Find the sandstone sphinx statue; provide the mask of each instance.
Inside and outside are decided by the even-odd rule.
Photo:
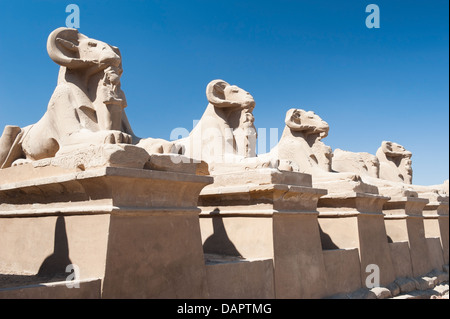
[[[447,197],[448,191],[448,182],[441,185],[423,186],[412,184],[413,173],[412,169],[411,152],[407,150],[400,144],[384,140],[375,155],[367,153],[357,153],[335,149],[333,156],[333,162],[332,166],[335,171],[342,172],[351,172],[358,173],[366,181],[377,186],[385,195],[394,196],[410,196],[417,197],[418,195],[429,197],[434,194],[434,197],[442,195]]]
[[[55,156],[57,152],[64,148],[85,143],[107,143],[111,144],[120,143],[130,144],[136,141],[124,110],[127,105],[125,94],[121,89],[120,78],[123,72],[120,52],[118,48],[88,37],[80,33],[76,29],[58,28],[50,34],[47,44],[48,54],[53,61],[61,66],[59,73],[57,86],[51,98],[44,116],[35,124],[22,128],[11,126],[6,127],[0,140],[0,167],[5,168],[11,166],[13,162],[19,159],[34,161]]]
[[[128,161],[130,165],[143,166],[139,164],[132,164],[133,156],[141,157],[138,161],[145,162],[148,154],[169,152],[174,144],[164,140],[151,138],[143,139],[139,138],[133,133],[125,111],[127,103],[120,81],[123,72],[121,55],[118,48],[98,40],[90,38],[80,33],[76,29],[58,28],[49,35],[47,43],[47,50],[51,59],[60,66],[57,85],[49,102],[47,110],[41,119],[35,124],[22,128],[15,126],[6,126],[0,139],[0,169],[20,164],[51,158],[77,150],[83,162],[93,160],[92,152],[99,151],[103,157],[107,152],[109,157],[121,150],[127,149],[127,154],[115,155],[117,161]],[[137,143],[139,147],[126,147]],[[93,149],[94,145],[101,148]]]
[[[293,108],[286,113],[285,123],[286,125],[279,142],[269,153],[261,155],[261,157],[267,157],[276,158],[288,166],[286,170],[298,171],[312,175],[313,184],[322,188],[328,188],[337,187],[336,191],[343,189],[343,185],[351,190],[358,190],[364,192],[373,193],[377,193],[376,187],[363,183],[361,178],[358,174],[348,172],[340,173],[333,171],[332,166],[332,159],[333,155],[331,147],[324,144],[322,140],[328,135],[329,129],[328,123],[321,119],[318,115],[311,111],[307,111]],[[325,185],[318,185],[321,183],[325,183]],[[331,186],[333,182],[335,186]]]
[[[208,163],[211,171],[226,170],[236,170],[267,167],[278,168],[278,161],[259,159],[256,155],[256,140],[257,136],[252,112],[255,106],[255,100],[247,91],[221,80],[214,80],[207,85],[206,96],[209,103],[201,119],[187,137],[173,142],[174,146],[171,151],[196,160],[202,160]]]
[[[448,196],[448,183],[444,183],[440,185],[434,185],[426,186],[416,185],[412,183],[413,176],[412,163],[412,153],[406,149],[400,144],[388,141],[383,141],[381,145],[377,150],[376,155],[380,162],[380,179],[407,184],[413,190],[422,196],[429,197],[434,195],[434,197],[442,195],[443,196]]]
[[[364,181],[377,186],[379,190],[383,195],[390,196],[398,196],[417,197],[418,195],[411,186],[412,172],[410,159],[412,154],[405,150],[401,145],[390,142],[383,142],[382,146],[375,155],[363,152],[353,152],[336,149],[333,153],[333,162],[332,164],[333,170],[340,172],[351,172],[359,174]]]
[[[294,170],[314,175],[327,175],[331,170],[331,157],[332,153],[331,148],[325,145],[321,140],[328,135],[329,125],[313,112],[308,112],[298,109],[290,109],[286,114],[285,123],[285,127],[278,145],[273,148],[270,153],[281,159],[292,161]]]
[[[402,182],[406,184],[412,184],[412,163],[411,161],[412,153],[406,150],[402,145],[388,141],[383,141],[380,148],[377,150],[376,155],[380,163],[380,169],[379,176],[381,179],[388,180],[396,182]]]

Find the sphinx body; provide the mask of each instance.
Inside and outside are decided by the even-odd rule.
[[[356,173],[361,176],[367,176],[375,178],[379,178],[380,165],[380,161],[376,156],[369,153],[363,152],[352,152],[339,149],[335,149],[333,153],[332,169],[337,172],[352,172]]]

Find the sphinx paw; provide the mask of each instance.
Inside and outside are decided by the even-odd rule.
[[[104,143],[107,144],[132,144],[132,136],[126,133],[124,133],[120,131],[106,131],[106,134],[104,139]]]

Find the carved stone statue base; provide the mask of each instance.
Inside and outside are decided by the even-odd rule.
[[[381,275],[380,284],[384,286],[391,284],[395,279],[395,273],[388,243],[382,208],[390,198],[373,194],[354,193],[349,193],[345,196],[339,195],[327,195],[320,198],[318,203],[319,219],[319,224],[321,228],[323,250],[340,249],[358,248],[359,252],[361,269],[361,283],[365,288],[367,276],[371,273],[367,273],[367,267],[371,265],[378,265]]]
[[[424,218],[425,236],[428,238],[438,238],[440,242],[440,247],[443,254],[443,261],[445,265],[449,266],[449,203],[448,198],[439,197],[437,200],[431,201],[425,206],[423,212]]]
[[[406,262],[410,260],[412,271],[412,276],[417,277],[428,273],[433,269],[433,265],[429,251],[428,245],[425,236],[423,216],[423,209],[429,200],[420,198],[402,197],[404,198],[391,198],[383,207],[383,212],[385,215],[385,221],[387,236],[392,246],[399,242],[407,242],[409,246],[408,250],[410,257]],[[391,254],[395,264],[398,265],[402,262],[404,265],[405,261],[396,260],[397,257],[405,254]],[[401,277],[401,274],[397,274],[397,277]],[[441,270],[443,265],[438,268]]]
[[[83,281],[83,289],[97,289],[90,293],[72,288],[73,293],[68,296],[81,296],[109,298],[208,298],[204,258],[200,233],[197,203],[199,193],[204,186],[212,182],[212,177],[173,172],[113,167],[99,168],[50,176],[42,176],[46,168],[14,167],[3,171],[11,172],[26,169],[29,178],[20,181],[0,180],[0,274],[3,280],[9,281],[9,291],[0,296],[13,298],[23,293],[20,282],[25,276],[34,284],[40,283],[48,277],[62,276],[63,282],[71,274],[65,270],[68,265],[75,265],[79,271],[79,279]],[[92,280],[101,280],[102,285],[86,284]],[[38,291],[36,296],[48,296],[48,292]],[[48,298],[60,298],[54,294]]]
[[[318,198],[324,195],[326,191],[312,188],[310,176],[305,174],[279,171],[272,169],[263,169],[236,174],[222,174],[215,176],[215,182],[204,189],[201,193],[199,203],[201,210],[200,223],[205,253],[233,256],[251,260],[273,258],[274,272],[275,298],[318,298],[327,296],[325,266],[320,241],[316,207]]]

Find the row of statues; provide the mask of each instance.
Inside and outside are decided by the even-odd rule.
[[[286,112],[285,127],[278,145],[266,154],[256,154],[256,130],[252,113],[255,106],[255,99],[245,90],[221,80],[215,80],[209,83],[206,90],[208,104],[201,119],[188,137],[174,141],[138,137],[134,134],[125,112],[127,105],[125,94],[121,89],[120,80],[123,71],[121,54],[118,48],[83,35],[75,29],[59,28],[52,32],[48,39],[47,48],[50,58],[60,66],[57,86],[51,98],[46,113],[36,124],[25,127],[6,126],[0,139],[0,169],[52,157],[91,145],[112,144],[129,144],[144,149],[150,154],[175,154],[207,163],[212,174],[222,172],[268,167],[311,174],[315,181],[358,181],[379,187],[407,189],[420,193],[432,193],[448,196],[448,181],[436,186],[412,186],[411,153],[397,143],[384,141],[375,154],[350,152],[338,149],[333,150],[323,142],[329,132],[329,125],[313,112],[300,109],[291,109]]]

